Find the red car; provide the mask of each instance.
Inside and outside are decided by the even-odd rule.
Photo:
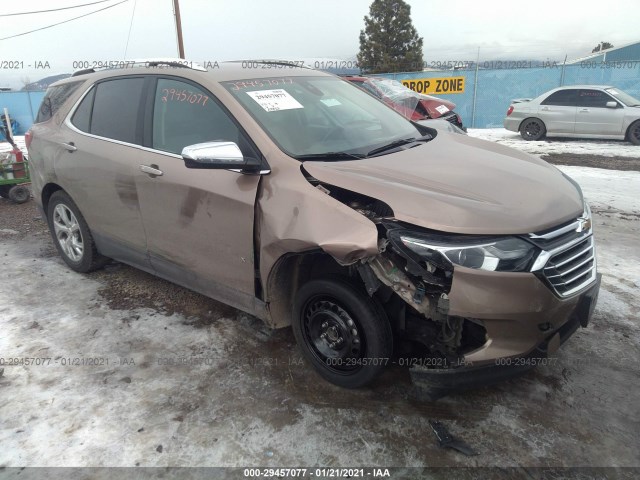
[[[353,76],[344,76],[343,78],[373,95],[412,121],[419,121],[433,119],[444,119],[461,129],[466,130],[463,126],[461,117],[453,111],[457,107],[454,103],[431,96],[415,92],[406,87],[396,80],[375,77]]]

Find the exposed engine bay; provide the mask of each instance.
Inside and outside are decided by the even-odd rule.
[[[348,265],[351,271],[356,271],[370,296],[377,298],[384,307],[400,345],[396,354],[406,359],[405,365],[411,366],[418,365],[446,368],[464,365],[464,354],[481,347],[486,341],[486,332],[481,321],[449,315],[449,293],[455,269],[448,259],[436,251],[426,257],[417,255],[402,242],[401,233],[410,228],[415,231],[416,226],[406,225],[394,219],[392,209],[381,201],[334,186],[324,184],[307,174],[307,180],[317,188],[371,220],[378,229],[378,255],[360,259],[356,264]]]

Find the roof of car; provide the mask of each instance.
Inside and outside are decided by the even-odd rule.
[[[206,78],[217,82],[249,79],[268,78],[288,76],[334,76],[328,73],[300,66],[292,62],[265,60],[253,60],[206,63],[203,67],[195,62],[180,59],[164,60],[149,59],[138,61],[134,64],[123,60],[122,65],[115,68],[91,69],[77,71],[72,76],[54,83],[53,86],[80,80],[94,80],[111,77],[128,75],[155,74],[167,75],[169,73],[187,78]]]
[[[589,85],[586,84],[582,85],[567,85],[560,87],[556,88],[555,90],[569,89],[582,88],[600,88],[598,89],[615,88],[611,85]]]

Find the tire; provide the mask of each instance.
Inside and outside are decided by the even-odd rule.
[[[304,355],[322,377],[334,384],[346,388],[358,388],[370,383],[379,375],[391,358],[393,351],[393,336],[390,324],[383,309],[364,292],[342,279],[337,278],[313,280],[302,286],[295,297],[292,326],[296,340]]]
[[[18,204],[26,203],[31,197],[31,192],[29,188],[23,185],[16,185],[11,188],[8,192],[8,198],[15,203]]]
[[[108,259],[98,253],[90,231],[84,218],[71,198],[63,191],[53,192],[49,200],[47,211],[47,220],[54,243],[60,255],[70,268],[77,272],[86,273],[101,268],[107,263]]]
[[[519,129],[521,136],[524,140],[531,141],[540,140],[545,136],[546,132],[546,128],[543,122],[536,118],[529,118],[524,120],[521,124]]]
[[[628,132],[628,140],[632,143],[636,145],[640,145],[640,120],[636,121],[630,125]]]

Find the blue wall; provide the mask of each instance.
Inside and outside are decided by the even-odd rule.
[[[416,72],[379,75],[385,77],[400,80],[416,78],[428,78],[465,76],[465,91],[461,94],[437,95],[451,101],[457,105],[456,111],[461,115],[465,126],[475,128],[490,128],[501,127],[508,107],[514,98],[533,98],[551,89],[562,85],[583,84],[606,84],[615,86],[640,99],[640,62],[625,62],[621,65],[597,63],[589,61],[588,63],[560,66],[510,69],[488,69],[470,70]],[[12,118],[19,122],[18,135],[24,134],[33,122],[45,92],[40,91],[32,92],[0,92],[0,109],[7,107]],[[474,87],[477,77],[474,102]]]
[[[17,92],[0,92],[0,113],[4,114],[4,107],[8,109],[11,119],[17,121],[18,125],[17,131],[13,131],[15,135],[24,135],[33,122],[37,114],[38,109],[45,93],[44,91],[21,91]]]
[[[501,127],[508,107],[514,98],[534,98],[551,89],[562,85],[583,84],[605,84],[615,86],[640,99],[640,62],[628,62],[619,68],[612,64],[603,64],[597,63],[586,65],[574,65],[510,69],[475,70],[437,71],[385,74],[379,76],[400,80],[418,78],[465,77],[465,92],[460,94],[435,95],[453,102],[457,105],[456,111],[462,116],[465,126],[477,128],[490,128]],[[477,82],[474,111],[474,87],[477,74]]]

